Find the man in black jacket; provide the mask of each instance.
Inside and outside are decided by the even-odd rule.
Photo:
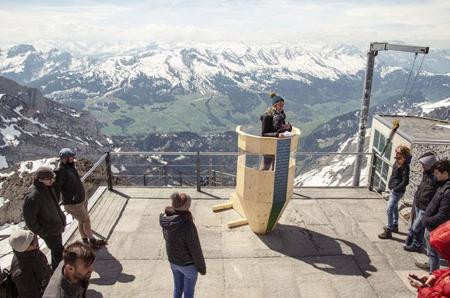
[[[36,178],[25,194],[24,198],[23,213],[24,220],[28,229],[43,239],[48,247],[51,251],[52,261],[52,269],[54,270],[62,259],[63,246],[62,241],[62,234],[64,231],[66,223],[66,219],[59,205],[53,188],[54,178],[55,174],[48,168],[44,167],[40,167],[36,172]]]
[[[388,186],[391,191],[391,193],[386,212],[387,212],[388,224],[384,228],[384,232],[377,236],[381,239],[392,239],[392,232],[398,232],[398,221],[399,217],[398,206],[400,199],[405,195],[406,187],[409,183],[409,176],[410,168],[409,166],[411,158],[410,149],[405,146],[401,145],[396,148],[395,153],[395,161],[389,181]]]
[[[173,297],[181,298],[184,292],[184,298],[194,297],[194,291],[197,278],[198,272],[202,275],[206,275],[206,267],[196,227],[189,209],[191,202],[191,197],[184,193],[175,193],[171,195],[172,206],[165,209],[165,213],[160,215],[160,224],[163,229],[163,233],[166,244],[166,249],[168,257],[173,274],[175,287]]]
[[[12,261],[10,270],[13,282],[16,286],[20,298],[41,298],[52,274],[50,267],[44,254],[39,250],[38,239],[32,232],[20,229],[13,232],[9,238],[9,242],[13,250],[14,256]]]
[[[61,195],[62,202],[66,211],[74,217],[78,221],[80,234],[84,243],[92,245],[90,246],[96,249],[108,243],[102,239],[96,239],[93,235],[89,214],[87,208],[87,201],[85,197],[85,189],[75,165],[74,160],[76,153],[73,149],[68,148],[64,148],[59,151],[60,161],[57,169],[55,170],[56,176],[55,188],[58,199]]]
[[[288,123],[286,125],[286,116],[284,112],[284,99],[273,92],[270,96],[272,100],[272,105],[261,117],[262,126],[261,129],[261,135],[265,137],[280,137],[284,132],[288,131],[292,131],[292,126]],[[263,170],[273,169],[273,164],[274,156],[269,155],[265,155],[263,163]]]
[[[417,266],[422,269],[428,269],[430,274],[440,268],[440,258],[436,251],[430,245],[430,232],[448,220],[450,220],[450,161],[446,159],[438,162],[435,168],[434,173],[439,187],[436,192],[431,201],[427,207],[422,221],[425,228],[425,238],[429,259],[428,264],[415,262]]]
[[[95,254],[92,248],[78,241],[69,245],[64,249],[63,260],[55,271],[44,293],[43,298],[85,298],[90,278],[94,268]]]
[[[422,180],[415,194],[413,202],[414,218],[411,222],[407,239],[404,248],[406,251],[417,252],[421,252],[422,245],[423,241],[424,229],[422,222],[422,218],[429,203],[433,197],[437,189],[437,182],[434,176],[434,168],[438,158],[431,152],[428,152],[420,156],[418,160],[422,166],[423,172]]]

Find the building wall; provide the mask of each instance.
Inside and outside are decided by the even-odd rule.
[[[420,184],[422,177],[422,167],[417,159],[423,154],[430,151],[434,153],[441,159],[446,158],[450,158],[450,144],[421,144],[415,143],[412,147],[412,153],[413,157],[411,165],[410,178],[410,184],[408,185],[404,199],[405,205],[410,206],[414,197],[414,193],[416,192],[418,184]]]

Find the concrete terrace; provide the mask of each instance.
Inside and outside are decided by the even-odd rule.
[[[193,189],[182,189],[193,197],[191,209],[195,219],[207,264],[207,276],[199,276],[196,291],[196,297],[362,297],[411,298],[417,295],[408,285],[406,278],[408,272],[425,273],[416,270],[414,264],[416,260],[423,261],[426,256],[403,251],[404,233],[396,234],[394,240],[383,241],[377,238],[386,220],[385,211],[386,203],[379,195],[362,188],[303,188],[294,190],[294,196],[273,233],[267,236],[258,236],[251,232],[248,226],[229,230],[226,225],[228,221],[240,218],[233,210],[213,214],[211,207],[227,198],[233,189],[224,188],[220,189],[205,189],[200,193]],[[173,284],[159,221],[159,215],[169,203],[168,197],[176,188],[134,188],[118,187],[111,191],[100,189],[92,202],[91,216],[95,232],[109,239],[110,244],[98,252],[88,297],[171,297]],[[400,222],[400,232],[406,232],[406,222]],[[78,239],[79,235],[75,231],[70,240]]]

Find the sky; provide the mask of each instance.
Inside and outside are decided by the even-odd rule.
[[[250,44],[348,44],[358,46],[368,45],[372,41],[399,41],[407,44],[445,48],[450,48],[450,0],[419,1],[411,0],[380,0],[376,1],[362,0],[339,1],[323,0],[279,0],[275,1],[259,0],[193,0],[189,1],[175,0],[138,1],[109,0],[105,1],[87,0],[70,1],[62,0],[18,0],[10,1],[0,0],[0,44],[32,43],[42,39],[91,43],[99,42],[114,43],[156,42],[161,43],[202,43],[235,42]]]

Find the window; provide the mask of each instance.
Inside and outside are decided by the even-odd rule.
[[[379,189],[384,191],[386,189],[387,181],[389,170],[390,165],[389,160],[391,156],[392,146],[391,142],[387,143],[387,138],[382,134],[379,131],[375,130],[374,134],[374,138],[372,146],[374,152],[375,152],[376,156],[373,175],[374,175],[373,182],[373,189]],[[383,156],[380,155],[384,150]]]

